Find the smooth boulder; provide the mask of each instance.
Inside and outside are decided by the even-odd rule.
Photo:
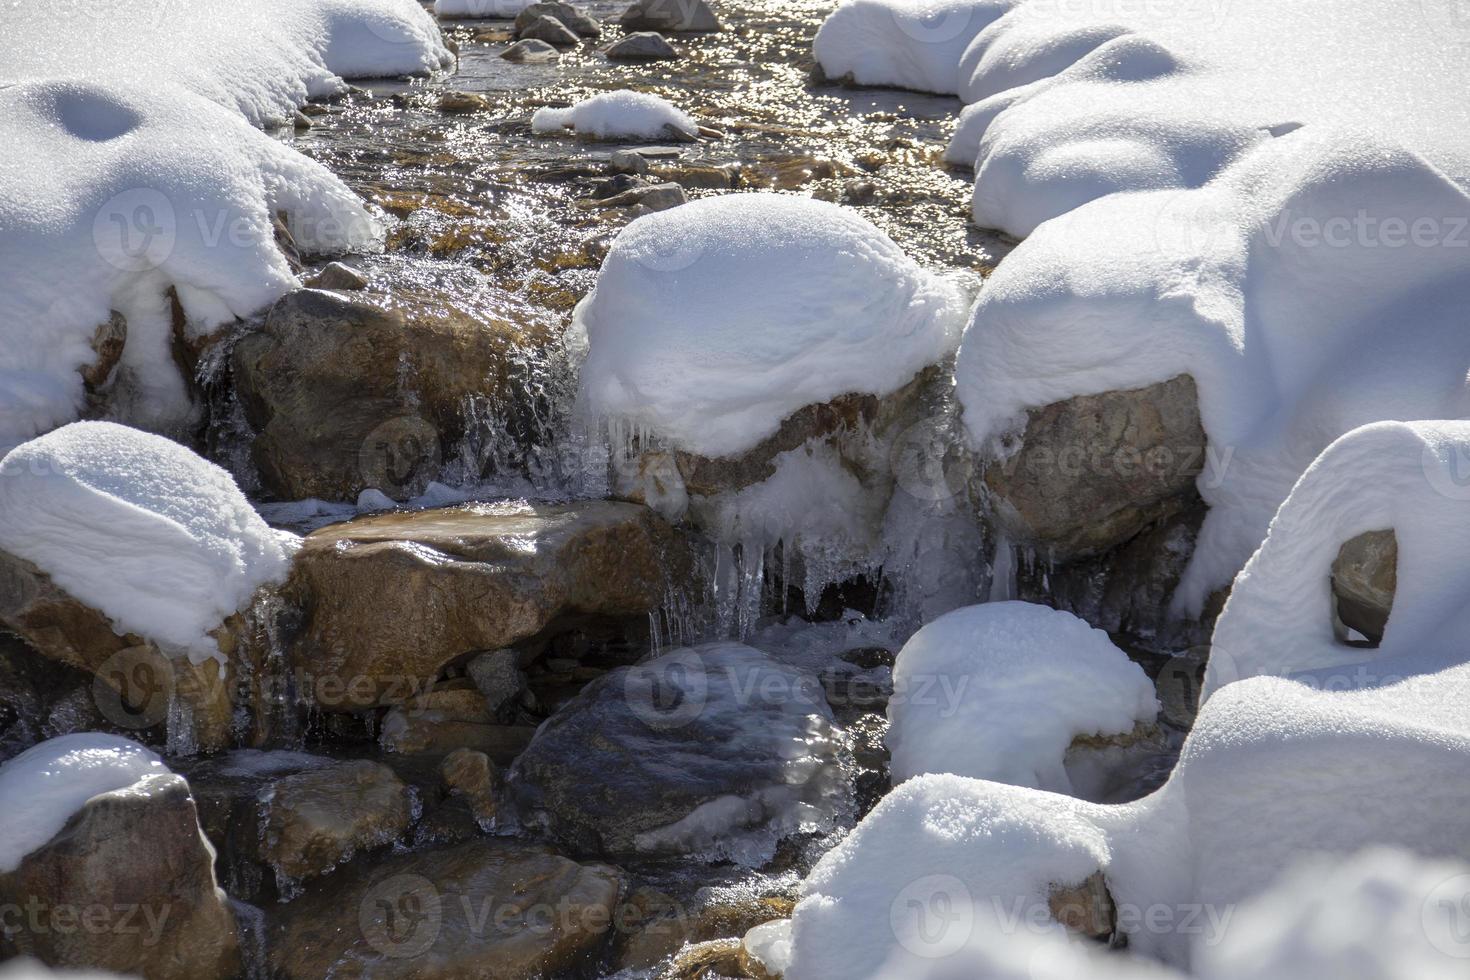
[[[723,26],[706,0],[639,0],[627,8],[619,19],[620,25],[630,31],[712,32],[723,30]]]

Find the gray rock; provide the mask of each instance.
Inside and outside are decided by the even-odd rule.
[[[560,54],[552,44],[536,38],[527,38],[511,44],[501,55],[503,59],[517,63],[547,63],[559,61]]]
[[[1398,549],[1395,532],[1390,529],[1362,533],[1343,544],[1332,566],[1331,581],[1338,635],[1347,638],[1347,629],[1352,629],[1366,638],[1367,645],[1377,647],[1381,641],[1392,609],[1396,590]]]
[[[559,47],[572,47],[581,43],[580,37],[560,20],[550,16],[541,16],[526,26],[518,35],[521,40],[540,40]]]
[[[723,27],[706,0],[639,0],[626,9],[618,21],[625,29],[640,31],[705,32],[721,31]]]
[[[610,60],[668,60],[680,58],[680,54],[661,34],[646,31],[629,34],[604,50],[604,55]]]
[[[659,211],[669,209],[687,203],[688,199],[687,194],[681,186],[671,183],[662,183],[632,188],[605,198],[595,199],[595,206],[604,208],[625,207],[642,207],[650,211]]]
[[[1182,375],[1145,388],[1077,397],[1030,411],[1019,443],[1005,458],[989,462],[982,471],[982,495],[991,514],[1017,541],[1035,546],[1053,561],[1063,562],[1082,556],[1107,552],[1174,511],[1195,492],[1195,480],[1205,463],[1206,441],[1199,415],[1196,387],[1192,377]]]
[[[609,160],[610,167],[616,173],[632,175],[645,175],[649,170],[649,164],[646,158],[638,152],[629,150],[619,150],[612,153]]]
[[[594,681],[543,724],[512,770],[511,781],[523,819],[548,831],[578,854],[621,857],[689,854],[706,861],[732,860],[755,867],[770,859],[778,839],[798,830],[797,811],[831,820],[850,805],[850,792],[843,775],[830,712],[818,680],[740,644],[722,643],[675,651],[634,667],[619,668]]]
[[[559,21],[571,31],[579,36],[595,38],[601,36],[601,27],[597,22],[572,4],[553,0],[545,0],[529,6],[515,18],[514,29],[518,37],[526,37],[525,30],[543,16],[548,16]]]
[[[188,783],[179,774],[161,773],[144,777],[132,786],[95,796],[79,809],[50,841],[25,857],[12,872],[0,874],[0,907],[40,910],[36,916],[15,917],[0,938],[0,959],[21,954],[55,965],[84,966],[114,973],[172,980],[209,980],[237,976],[241,969],[238,929],[226,895],[216,884],[213,850],[202,834]],[[96,922],[99,911],[107,926],[84,927],[81,923]]]
[[[311,288],[350,291],[364,290],[370,281],[362,272],[341,262],[332,262],[306,281],[305,285]]]
[[[520,670],[518,654],[509,648],[481,654],[469,662],[467,669],[468,675],[485,699],[488,712],[499,721],[508,722],[513,719],[527,693],[525,674]]]

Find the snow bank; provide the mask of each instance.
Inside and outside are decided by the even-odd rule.
[[[949,775],[921,775],[897,787],[809,876],[793,918],[790,980],[864,977],[894,957],[907,969],[962,948],[975,929],[1017,929],[1034,917],[1044,920],[1051,885],[1075,885],[1101,870],[1131,950],[1185,967],[1200,932],[1218,931],[1228,910],[1265,890],[1281,870],[1308,854],[1349,855],[1375,845],[1398,847],[1428,859],[1470,860],[1462,819],[1470,800],[1463,774],[1470,763],[1470,722],[1462,708],[1470,694],[1470,665],[1368,691],[1336,693],[1277,678],[1256,677],[1221,687],[1204,705],[1169,782],[1151,797],[1123,806],[1096,805],[1041,791]]]
[[[221,656],[209,632],[246,603],[260,586],[285,579],[296,539],[266,526],[226,472],[170,440],[110,423],[86,422],[71,424],[18,447],[0,461],[0,548],[37,565],[74,597],[106,615],[120,632],[131,632],[187,652],[194,663]]]
[[[538,0],[435,0],[433,9],[436,16],[447,19],[452,18],[478,18],[513,19]]]
[[[283,210],[300,248],[328,252],[373,247],[380,228],[351,191],[321,166],[250,126],[240,115],[177,89],[32,80],[0,89],[0,141],[25,149],[0,163],[0,395],[0,450],[76,418],[86,400],[80,369],[98,360],[90,342],[114,310],[127,320],[126,342],[108,403],[115,417],[162,432],[189,425],[194,407],[173,355],[174,324],[166,289],[174,288],[187,319],[187,339],[194,339],[264,306],[297,285],[273,238],[273,216]]]
[[[1464,462],[1470,455],[1470,421],[1408,423],[1384,422],[1361,427],[1338,439],[1308,468],[1277,513],[1265,541],[1238,576],[1215,631],[1204,696],[1237,679],[1261,675],[1292,676],[1319,688],[1334,689],[1373,687],[1466,661],[1465,637],[1470,630],[1470,571],[1463,558],[1470,549],[1470,492],[1465,485]],[[1334,561],[1342,544],[1363,532],[1393,529],[1398,546],[1397,583],[1391,617],[1379,648],[1352,647],[1334,636],[1330,580]]]
[[[35,746],[0,766],[0,800],[5,800],[6,814],[5,834],[0,837],[0,874],[17,869],[24,857],[49,842],[91,797],[130,787],[145,777],[170,771],[155,753],[128,739],[95,733],[83,733],[55,738]]]
[[[595,415],[624,420],[683,450],[714,457],[739,454],[776,432],[782,420],[800,408],[852,392],[882,395],[898,390],[924,367],[942,360],[951,349],[967,302],[963,290],[922,270],[877,229],[848,209],[800,197],[745,193],[707,199],[635,220],[614,241],[593,292],[578,306],[574,327],[588,346],[581,376],[583,403]]]
[[[1123,735],[1156,718],[1158,707],[1152,682],[1108,637],[1069,613],[1023,602],[999,602],[966,607],[949,613],[923,627],[903,646],[894,669],[895,696],[888,707],[892,775],[895,783],[925,773],[942,772],[1073,794],[1073,785],[1062,763],[1071,741],[1079,735]]]
[[[1459,312],[1470,295],[1469,107],[1435,82],[1438,73],[1470,68],[1470,50],[1436,6],[1394,0],[1301,7],[1252,0],[1224,9],[1204,2],[1098,9],[1025,3],[978,34],[960,61],[961,94],[971,100],[949,156],[976,163],[976,222],[1028,237],[991,278],[962,345],[956,383],[972,440],[981,446],[1016,424],[1020,411],[1072,396],[1153,384],[1184,372],[1194,376],[1216,466],[1199,487],[1211,510],[1177,599],[1180,609],[1197,612],[1208,593],[1228,583],[1261,541],[1271,517],[1300,474],[1335,437],[1372,420],[1462,417],[1470,406],[1464,378],[1470,355]]]
[[[980,31],[1011,8],[1015,0],[853,0],[838,7],[820,28],[812,46],[814,55],[827,77],[835,79],[847,77],[859,85],[898,87],[953,95],[959,87],[958,64],[967,47]]]
[[[414,0],[253,0],[248,5],[224,0],[193,0],[189,3],[162,4],[152,0],[114,0],[108,3],[10,4],[0,10],[0,31],[8,38],[23,40],[0,49],[0,81],[75,78],[110,87],[115,83],[158,90],[176,85],[237,112],[256,125],[290,118],[291,111],[309,98],[342,91],[344,78],[420,74],[453,64],[433,18]],[[142,62],[138,57],[139,42],[167,55]]]
[[[659,96],[628,90],[618,90],[591,97],[568,108],[541,108],[532,115],[532,132],[545,134],[572,128],[579,135],[602,139],[642,138],[647,139],[667,137],[669,129],[690,138],[698,136],[698,124],[687,114]]]

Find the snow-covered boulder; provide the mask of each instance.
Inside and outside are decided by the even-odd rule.
[[[466,453],[464,436],[475,427],[474,413],[505,419],[517,418],[532,396],[517,387],[519,359],[547,342],[549,327],[525,304],[474,279],[452,300],[440,293],[394,282],[392,292],[337,293],[300,289],[272,305],[260,329],[241,338],[231,352],[234,382],[253,432],[251,453],[267,491],[280,499],[356,500],[361,492],[372,488],[398,500],[416,497]],[[476,469],[484,460],[466,459],[463,465]]]
[[[838,7],[822,25],[813,43],[814,55],[825,77],[871,86],[888,86],[948,94],[959,91],[959,61],[974,37],[1013,6],[1015,0],[853,0]]]
[[[998,601],[952,611],[921,628],[904,646],[894,666],[894,696],[888,707],[892,778],[896,783],[924,773],[942,772],[1073,794],[1073,779],[1064,765],[1069,747],[1078,736],[1122,736],[1155,721],[1158,709],[1152,681],[1104,634],[1069,613],[1027,603]]]
[[[214,851],[201,832],[187,781],[170,771],[156,755],[132,741],[89,732],[45,741],[0,766],[0,797],[6,805],[6,833],[0,843],[0,905],[32,911],[11,918],[0,941],[0,954],[27,955],[52,964],[83,964],[118,973],[179,980],[234,977],[241,967],[237,929],[227,896],[214,882]]]
[[[242,614],[261,590],[286,580],[297,538],[267,527],[226,472],[172,441],[111,423],[87,422],[69,425],[13,449],[0,463],[0,574],[8,586],[0,591],[0,620],[44,655],[99,676],[99,692],[117,688],[112,721],[142,730],[167,721],[175,749],[219,747],[230,738],[232,715],[229,679],[247,655],[254,637]],[[147,691],[126,683],[144,669],[154,682]]]
[[[1189,965],[1194,934],[1177,916],[1219,914],[1263,891],[1283,867],[1316,852],[1344,856],[1375,845],[1395,846],[1430,859],[1470,860],[1461,817],[1470,802],[1470,790],[1460,776],[1470,758],[1470,728],[1462,707],[1470,689],[1470,667],[1460,666],[1370,691],[1332,692],[1285,679],[1257,677],[1223,686],[1205,703],[1168,784],[1136,803],[1106,807],[1040,791],[946,775],[922,775],[897,787],[808,877],[793,917],[791,980],[866,977],[891,956],[910,966],[964,946],[972,926],[1008,927],[1050,917],[1050,898],[1057,887],[1072,889],[1100,872],[1130,949],[1181,966]],[[1164,909],[1167,922],[1147,918],[1148,909]]]
[[[660,96],[629,90],[618,90],[591,97],[566,108],[540,108],[532,116],[532,128],[535,133],[548,134],[570,129],[583,136],[601,140],[662,139],[692,140],[698,136],[699,126],[690,115]]]
[[[780,839],[796,833],[830,831],[850,801],[828,705],[818,679],[746,646],[730,642],[676,650],[598,678],[543,724],[510,773],[525,821],[545,828],[576,853],[609,857],[688,855],[705,862],[732,861],[757,868],[771,858]]]

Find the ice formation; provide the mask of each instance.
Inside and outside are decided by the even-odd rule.
[[[83,733],[55,738],[34,746],[0,766],[0,799],[6,802],[5,834],[0,835],[0,873],[12,872],[28,854],[47,843],[88,800],[97,795],[128,788],[148,776],[171,772],[154,752],[128,739],[96,733]]]
[[[1377,845],[1400,847],[1429,859],[1470,860],[1460,817],[1470,800],[1462,775],[1470,761],[1470,725],[1462,708],[1470,694],[1470,666],[1461,666],[1369,691],[1333,693],[1279,678],[1258,677],[1223,686],[1205,703],[1167,785],[1132,805],[1104,806],[1046,792],[949,775],[923,775],[898,786],[808,877],[793,919],[791,980],[862,977],[895,955],[922,961],[947,940],[915,916],[915,910],[943,911],[1004,926],[1004,916],[1045,909],[1051,886],[1076,886],[1097,872],[1103,873],[1131,950],[1184,967],[1192,955],[1188,931],[1155,928],[1141,918],[1144,909],[1226,909],[1263,891],[1282,868],[1313,852],[1344,856]]]
[[[1069,613],[1025,602],[994,602],[957,609],[924,626],[903,646],[894,669],[894,698],[889,702],[891,770],[894,783],[925,773],[943,772],[1071,794],[1074,788],[1063,763],[1069,744],[1079,735],[1123,735],[1156,718],[1158,707],[1151,680],[1103,633]]]
[[[195,664],[221,655],[209,633],[244,605],[260,586],[286,578],[296,537],[269,528],[255,512],[228,473],[172,441],[112,423],[84,422],[65,426],[13,449],[0,463],[0,549],[34,563],[72,596],[106,615],[120,632],[135,633],[187,654]]]
[[[283,120],[305,99],[341,90],[342,77],[428,71],[449,59],[433,21],[413,0],[227,3],[217,0],[180,6],[128,0],[108,5],[105,17],[89,4],[10,4],[0,11],[0,34],[25,40],[0,50],[0,140],[28,150],[0,162],[0,257],[8,284],[0,298],[0,451],[78,417],[87,397],[79,370],[97,362],[93,338],[115,310],[127,321],[122,360],[105,384],[112,416],[156,431],[173,431],[191,423],[193,407],[173,357],[172,289],[186,320],[184,341],[194,342],[225,323],[254,312],[296,285],[289,266],[276,247],[273,220],[282,213],[297,245],[310,254],[374,248],[379,226],[340,179],[251,125]],[[140,68],[135,38],[144,37],[170,57]]]
[[[629,90],[617,90],[588,98],[568,108],[545,107],[536,111],[532,119],[533,132],[545,134],[571,129],[580,135],[600,139],[651,139],[668,137],[670,129],[684,138],[697,137],[699,127],[692,117],[665,99],[651,94]]]
[[[804,198],[763,193],[718,196],[636,219],[614,241],[592,293],[578,306],[574,327],[588,347],[582,370],[582,397],[589,412],[643,428],[678,449],[713,457],[734,455],[756,446],[797,409],[849,393],[890,394],[951,352],[968,302],[964,290],[921,269],[876,228],[848,209]]]

